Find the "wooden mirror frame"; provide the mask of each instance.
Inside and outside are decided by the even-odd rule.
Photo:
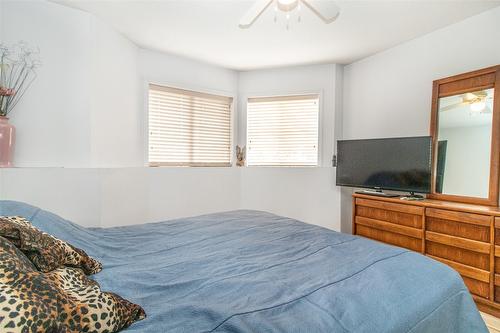
[[[430,131],[432,138],[433,145],[431,193],[427,197],[434,199],[466,203],[487,205],[495,207],[499,205],[499,180],[500,158],[500,65],[491,67],[446,78],[434,81],[433,86],[432,107]],[[439,117],[438,113],[439,105],[439,98],[486,89],[495,88],[494,97],[492,124],[492,133],[490,163],[490,171],[488,197],[483,198],[437,193],[435,193],[437,169],[438,135],[438,125]]]

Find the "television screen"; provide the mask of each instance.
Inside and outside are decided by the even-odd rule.
[[[337,160],[336,181],[338,186],[345,186],[391,190],[422,193],[430,193],[431,181],[431,170],[432,140],[430,136],[424,137],[415,137],[359,140],[338,140],[337,145]]]

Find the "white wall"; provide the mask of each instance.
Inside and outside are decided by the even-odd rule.
[[[310,92],[320,92],[323,101],[321,111],[321,140],[323,165],[328,165],[333,151],[336,84],[339,74],[335,65],[308,66],[277,70],[241,73],[176,56],[140,49],[92,15],[42,0],[24,1],[7,1],[6,8],[9,19],[0,23],[11,41],[25,40],[40,47],[44,64],[34,85],[11,119],[18,128],[18,143],[15,163],[22,168],[0,171],[0,198],[24,201],[53,211],[84,225],[107,226],[146,222],[232,209],[247,208],[266,210],[338,229],[338,218],[332,216],[338,209],[338,195],[332,181],[332,168],[269,169],[209,168],[144,168],[147,156],[147,83],[153,83],[232,96],[236,106],[247,106],[238,102],[241,96],[255,94],[284,94]],[[234,111],[234,129],[245,125],[245,118]],[[234,142],[245,141],[235,130]],[[272,185],[290,184],[287,189]]]
[[[23,40],[40,48],[43,65],[38,71],[38,76],[28,93],[12,114],[11,121],[18,129],[15,165],[21,167],[122,167],[141,166],[145,164],[145,134],[146,120],[145,113],[146,81],[205,91],[228,94],[236,98],[237,72],[177,57],[139,49],[131,42],[92,15],[84,12],[42,0],[20,1],[3,1],[7,14],[0,22],[0,28],[9,43]]]
[[[238,73],[235,71],[207,64],[181,57],[143,49],[140,49],[140,64],[139,69],[141,78],[146,81],[159,84],[165,84],[203,91],[210,91],[233,95],[236,95],[238,78]]]
[[[477,126],[459,127],[441,128],[439,132],[439,140],[447,140],[447,147],[443,187],[443,193],[468,196],[481,197],[481,198],[488,197],[489,185],[490,156],[491,138],[491,125],[485,126]]]
[[[92,37],[89,30],[91,26],[90,16],[75,10],[69,10],[58,5],[40,1],[3,1],[4,14],[1,23],[5,42],[14,43],[22,40],[40,48],[43,65],[38,71],[38,76],[35,82],[11,115],[11,121],[18,128],[15,161],[19,166],[90,166],[90,120],[89,113],[92,95],[92,73],[90,63],[92,59]]]
[[[3,1],[4,16],[0,23],[6,42],[13,43],[23,40],[34,46],[39,47],[41,52],[42,67],[38,69],[38,78],[11,115],[11,121],[18,128],[16,149],[14,161],[17,166],[70,167],[129,166],[142,165],[142,147],[139,140],[142,136],[137,110],[140,105],[140,94],[137,70],[137,47],[129,41],[93,16],[84,12],[41,0],[27,1]]]
[[[319,168],[297,168],[247,167],[242,170],[241,184],[242,192],[242,207],[252,209],[264,210],[338,230],[340,226],[340,201],[339,190],[335,185],[335,170],[331,166],[331,159],[334,152],[336,113],[338,109],[336,97],[337,83],[341,83],[341,75],[342,69],[333,64],[328,64],[243,72],[239,74],[238,137],[238,145],[246,145],[246,101],[250,97],[312,93],[320,93],[320,137]]]
[[[330,167],[310,168],[114,168],[76,169],[28,168],[0,170],[0,183],[5,182],[0,191],[0,198],[24,201],[51,210],[83,225],[92,226],[109,226],[148,222],[212,212],[244,208],[268,211],[339,230],[339,202],[338,190],[334,184],[334,169]],[[238,97],[238,76],[235,72],[152,51],[139,50],[139,74],[142,82],[141,93],[144,106],[140,108],[140,117],[146,117],[147,97],[147,82],[166,84],[188,89],[222,93]],[[322,92],[322,140],[328,148],[323,150],[330,157],[333,147],[333,134],[335,111],[335,84],[338,76],[334,64],[301,68],[281,69],[279,77],[273,72],[274,81],[266,79],[264,72],[242,74],[240,89],[245,88],[243,96],[251,95],[255,92],[282,93]],[[278,91],[274,87],[278,85],[288,89]],[[246,124],[243,117],[240,126]]]
[[[338,191],[335,186],[334,168],[147,168],[24,168],[0,169],[0,199],[22,201],[46,209],[85,226],[100,226],[104,227],[145,223],[201,214],[239,209],[253,209],[267,211],[337,230],[340,226],[338,203]]]
[[[432,88],[432,81],[441,78],[499,64],[500,60],[500,20],[500,8],[494,9],[395,47],[345,67],[344,78],[343,135],[345,139],[402,136],[428,135],[429,131]],[[346,212],[351,211],[350,190],[343,190],[342,210]],[[342,222],[342,231],[350,231],[352,221],[346,216]],[[465,46],[463,41],[473,41]]]
[[[77,169],[47,168],[0,170],[0,198],[23,200],[48,208],[88,225],[105,225],[126,224],[235,208],[250,208],[266,210],[335,228],[338,224],[339,193],[334,184],[334,169],[329,167],[335,139],[427,134],[430,117],[431,84],[434,79],[496,64],[500,58],[500,26],[500,7],[347,66],[321,65],[239,73],[179,57],[141,50],[92,15],[42,0],[8,1],[0,6],[0,33],[7,42],[25,40],[40,47],[44,64],[34,85],[12,116],[12,122],[18,127],[17,166],[72,167]],[[321,92],[322,99],[320,139],[322,168],[278,169],[274,168],[174,169],[120,168],[144,166],[146,146],[146,105],[147,81],[190,89],[232,94],[240,111],[235,116],[237,135],[234,142],[245,144],[245,101],[248,96],[313,92]],[[351,190],[342,189],[342,222],[347,232],[350,228]],[[463,40],[474,41],[473,47],[464,47]],[[227,194],[221,194],[221,189],[228,189]]]
[[[308,222],[335,230],[340,230],[339,190],[335,185],[335,169],[330,167],[306,168],[273,168],[247,167],[241,169],[241,207],[248,209],[262,210]]]
[[[344,108],[343,134],[345,138],[363,138],[405,135],[428,135],[429,131],[432,88],[432,81],[441,78],[489,66],[496,65],[500,62],[500,43],[496,42],[500,37],[500,7],[488,11],[422,37],[393,48],[345,67]],[[464,45],[464,40],[473,41],[470,46]]]
[[[4,18],[3,17],[3,0],[0,0],[0,39],[0,43],[3,42],[3,24],[1,22],[3,22]]]
[[[194,215],[238,209],[240,205],[240,195],[239,168],[197,168],[196,173],[188,168],[140,168],[22,168],[0,169],[0,198],[26,202],[53,212],[84,226],[108,226],[138,224]]]
[[[91,15],[83,12],[43,1],[7,1],[6,5],[7,17],[3,20],[0,1],[0,33],[4,29],[9,42],[25,40],[41,48],[43,65],[33,87],[12,116],[12,121],[18,128],[18,142],[15,163],[22,168],[0,170],[0,198],[27,202],[54,212],[85,226],[103,226],[126,225],[242,208],[264,210],[339,230],[338,191],[334,184],[334,169],[330,167],[310,168],[143,168],[146,161],[147,83],[154,83],[232,96],[241,113],[234,114],[235,142],[245,144],[246,120],[246,98],[255,95],[289,94],[314,92],[321,94],[320,160],[323,166],[328,166],[334,149],[335,119],[339,101],[334,98],[341,85],[335,85],[342,73],[333,65],[306,66],[285,69],[241,73],[175,56],[140,49]]]
[[[319,156],[320,165],[324,166],[331,165],[331,160],[334,150],[335,120],[336,101],[335,97],[337,74],[337,66],[333,64],[327,65],[321,65],[303,66],[266,70],[261,70],[245,72],[241,72],[239,76],[239,106],[238,141],[240,145],[246,145],[246,102],[249,97],[255,97],[312,93],[320,93],[320,149]]]
[[[238,86],[238,72],[231,70],[172,55],[141,49],[139,53],[139,74],[141,85],[141,93],[142,99],[140,113],[143,120],[141,124],[144,134],[141,141],[143,148],[143,159],[145,164],[147,160],[147,116],[148,84],[151,83],[179,88],[233,97],[233,128],[236,126],[238,98],[237,94]],[[236,131],[233,135],[233,142],[236,142]]]
[[[142,117],[138,111],[142,106],[138,68],[138,48],[128,40],[97,19],[92,17],[92,34],[95,38],[93,44],[93,56],[94,62],[93,66],[91,110],[90,117],[90,143],[91,155],[90,166],[95,167],[126,167],[143,165],[143,146],[141,140],[143,136]]]

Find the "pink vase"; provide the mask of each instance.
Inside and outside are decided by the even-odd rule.
[[[8,118],[0,116],[0,167],[13,167],[13,162],[12,164],[13,159],[15,139],[15,127],[8,122]]]

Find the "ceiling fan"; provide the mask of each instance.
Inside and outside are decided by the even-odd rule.
[[[240,20],[239,27],[243,29],[248,28],[254,23],[271,4],[275,3],[275,12],[281,11],[285,13],[288,21],[290,17],[290,13],[296,10],[301,11],[302,4],[307,7],[327,24],[331,23],[336,20],[340,13],[340,10],[333,0],[256,0],[253,5]],[[300,15],[299,20],[300,22]]]
[[[486,101],[492,99],[487,92],[483,90],[484,91],[479,91],[471,93],[466,93],[461,96],[462,101],[458,103],[453,104],[440,108],[440,112],[444,112],[452,110],[456,108],[466,106],[470,106],[471,111],[475,112],[484,113],[490,113],[493,111],[487,106]]]

